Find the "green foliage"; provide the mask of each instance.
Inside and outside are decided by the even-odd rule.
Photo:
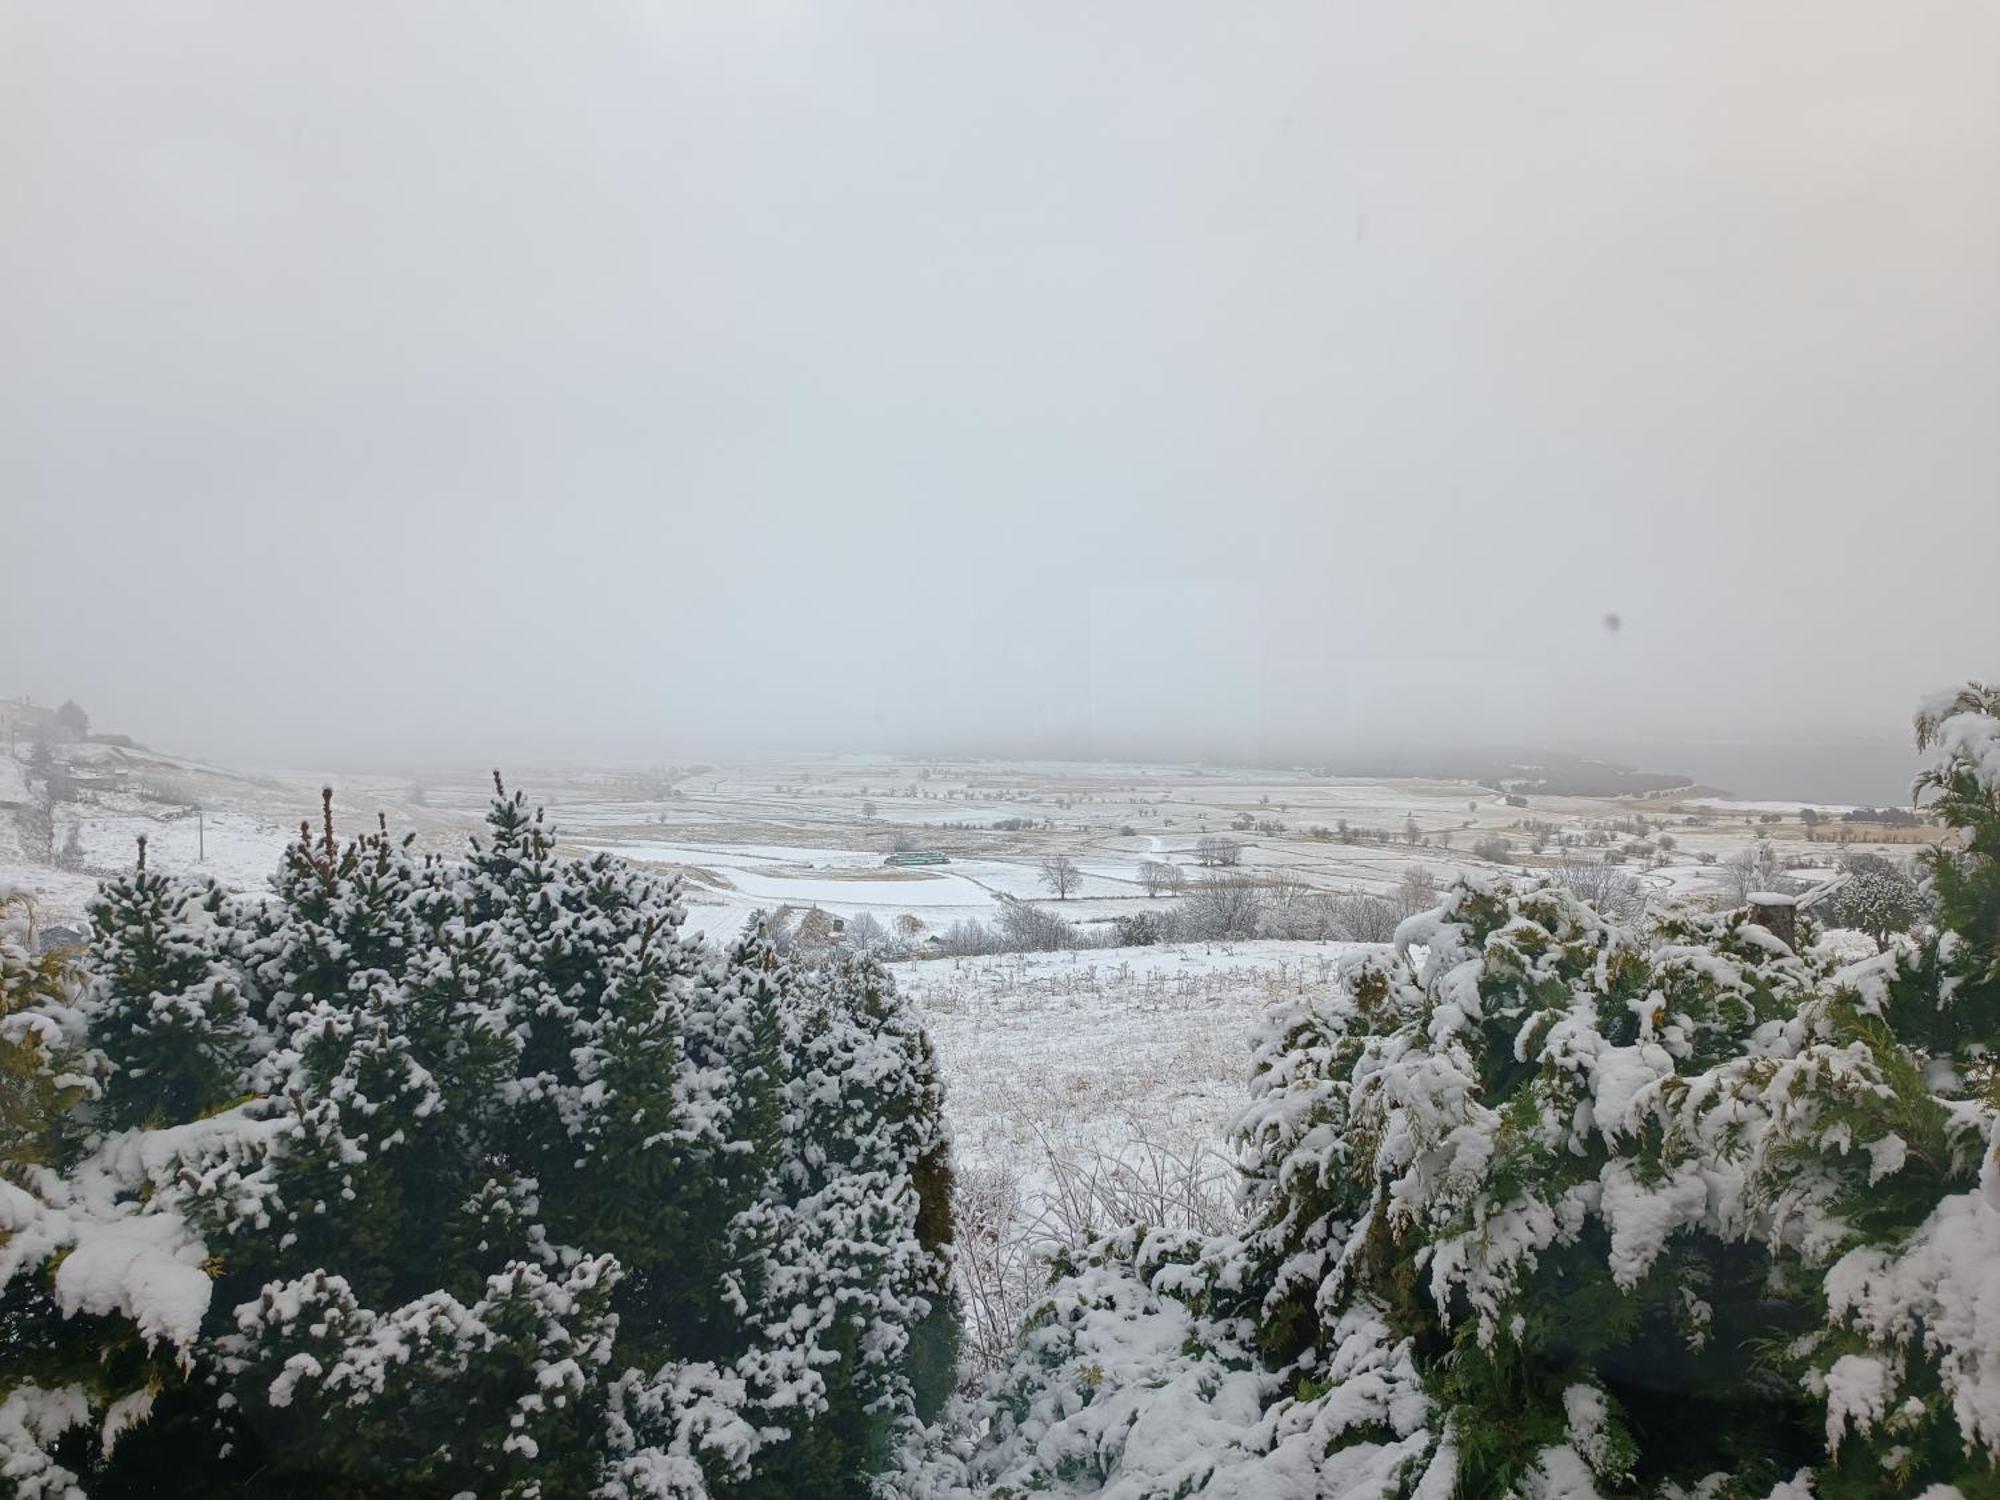
[[[1881,856],[1863,854],[1846,861],[1847,878],[1821,916],[1825,922],[1866,932],[1881,944],[1892,934],[1908,932],[1926,913],[1921,894],[1910,878]]]
[[[1465,883],[1386,947],[1347,960],[1337,991],[1285,1005],[1259,1042],[1241,1134],[1249,1228],[1163,1253],[1160,1233],[1132,1228],[1063,1263],[985,1420],[967,1472],[976,1484],[1091,1492],[1115,1478],[1136,1494],[1287,1492],[1308,1471],[1334,1500],[1853,1497],[1970,1500],[2000,1491],[2000,1308],[1990,1297],[2000,1221],[2000,691],[1976,687],[1937,702],[1918,722],[1935,764],[1924,780],[1950,836],[1926,861],[1937,925],[1852,968],[1789,948],[1745,916],[1669,909],[1640,924],[1598,910],[1561,887]],[[1206,1429],[1199,1450],[1147,1448],[1136,1435]]]
[[[7,1095],[10,1144],[60,1170],[0,1204],[26,1251],[0,1269],[0,1461],[42,1484],[63,1473],[89,1495],[202,1495],[241,1489],[309,1496],[722,1497],[788,1493],[864,1495],[919,1412],[933,1411],[950,1381],[949,1182],[940,1093],[928,1042],[880,969],[862,961],[788,969],[757,923],[720,957],[683,938],[676,887],[608,857],[562,858],[540,816],[499,790],[484,839],[465,863],[419,858],[384,830],[338,841],[330,803],[287,852],[264,901],[141,868],[103,886],[85,1012],[62,1011],[63,975],[0,940],[7,1015],[38,1018],[0,1033],[0,1064],[33,1086]],[[137,1419],[109,1444],[92,1429],[111,1409]]]
[[[89,911],[97,936],[92,949],[91,1038],[109,1067],[102,1106],[106,1122],[116,1128],[197,1119],[241,1096],[257,1038],[245,1006],[242,983],[232,971],[224,893],[212,882],[195,882],[144,868],[142,846],[140,867],[103,884]]]
[[[0,1170],[15,1172],[53,1162],[62,1151],[72,1108],[91,1092],[78,1055],[81,1019],[75,1008],[78,982],[73,965],[64,954],[34,955],[30,905],[24,896],[0,892]]]
[[[1919,791],[1933,794],[1928,810],[1943,819],[1953,839],[1929,851],[1925,858],[1940,939],[1924,948],[1923,961],[1899,992],[1898,1020],[1924,1029],[1926,1046],[1949,1053],[1993,1090],[1993,1042],[2000,1033],[2000,749],[2000,689],[1975,683],[1928,705],[1918,718],[1918,743],[1933,752],[1934,762],[1919,780]],[[1933,994],[1941,1004],[1924,1004]]]

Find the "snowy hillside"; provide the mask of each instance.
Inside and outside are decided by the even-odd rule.
[[[1228,873],[1270,890],[1299,893],[1391,892],[1414,870],[1441,886],[1462,873],[1534,873],[1566,862],[1615,860],[1618,877],[1654,894],[1740,898],[1744,884],[1731,863],[1755,857],[1761,882],[1786,878],[1803,887],[1829,880],[1842,859],[1863,851],[1903,859],[1928,831],[1844,821],[1841,812],[1741,805],[1706,796],[1599,799],[1499,794],[1473,783],[1332,778],[1299,771],[1106,764],[942,762],[847,757],[727,767],[626,769],[522,768],[510,779],[528,787],[559,823],[571,850],[604,850],[684,875],[692,928],[724,939],[755,909],[817,907],[836,917],[913,918],[931,935],[959,921],[990,920],[1005,898],[1045,902],[1088,934],[1171,901],[1148,890],[1147,868],[1169,866],[1185,884],[1217,874],[1205,851],[1218,840],[1230,846]],[[32,893],[48,921],[74,921],[102,874],[129,866],[141,833],[166,867],[206,872],[239,889],[258,886],[327,783],[343,827],[372,823],[378,815],[425,851],[456,854],[477,826],[491,774],[482,767],[364,776],[278,770],[247,775],[135,746],[58,745],[73,786],[52,809],[46,848],[34,849],[23,819],[42,794],[21,757],[0,766],[16,793],[0,804],[0,878]],[[1074,862],[1080,878],[1066,900],[1051,902],[1041,866],[1056,855]],[[895,870],[884,860],[901,848],[943,851],[948,864]],[[74,831],[76,859],[64,870],[53,857]]]

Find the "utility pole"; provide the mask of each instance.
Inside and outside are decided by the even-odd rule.
[[[197,807],[198,831],[198,862],[205,862],[205,811]]]

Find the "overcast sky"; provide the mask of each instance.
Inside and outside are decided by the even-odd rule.
[[[555,750],[649,756],[768,747],[1259,751],[1304,743],[1901,735],[1919,692],[2000,666],[2000,7],[1850,0],[1522,4],[750,4],[0,3],[0,693],[80,698],[104,727],[239,760]]]

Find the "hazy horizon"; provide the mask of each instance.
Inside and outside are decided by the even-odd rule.
[[[0,495],[9,560],[0,602],[0,691],[83,701],[103,727],[238,764],[747,754],[782,749],[1301,758],[1378,745],[1901,744],[1921,693],[2000,670],[2000,193],[2000,13],[1989,7],[1456,5],[1420,12],[1124,4],[1090,8],[403,7],[312,12],[244,4],[0,8]]]
[[[1497,744],[1441,740],[1402,743],[1344,740],[1334,733],[1285,745],[1223,746],[1132,741],[1109,744],[1000,740],[835,746],[674,743],[618,746],[513,742],[492,755],[446,751],[422,753],[382,746],[364,750],[312,749],[242,761],[213,746],[159,740],[132,726],[96,718],[92,732],[130,736],[153,751],[199,760],[233,771],[317,776],[483,774],[495,760],[513,779],[569,768],[642,769],[716,761],[740,766],[877,758],[903,763],[989,761],[1006,764],[1049,762],[1326,770],[1338,776],[1470,779],[1551,754],[1646,773],[1684,776],[1696,785],[1747,799],[1769,798],[1838,804],[1905,805],[1921,762],[1909,734],[1745,739],[1616,739],[1575,737]]]

